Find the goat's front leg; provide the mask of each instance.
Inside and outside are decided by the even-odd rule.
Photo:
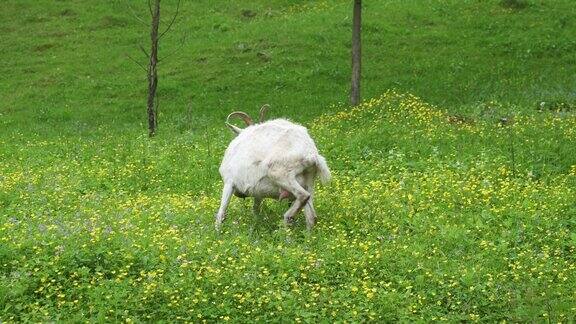
[[[256,197],[254,198],[253,211],[254,215],[257,216],[260,214],[261,207],[262,201],[264,199]]]
[[[215,226],[217,231],[218,230],[219,231],[223,220],[225,219],[226,209],[229,203],[234,190],[232,184],[230,183],[225,183],[223,189],[220,207],[216,215]]]

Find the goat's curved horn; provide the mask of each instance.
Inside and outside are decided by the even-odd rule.
[[[259,113],[259,122],[261,123],[265,121],[265,117],[266,113],[268,110],[270,106],[267,104],[266,104],[262,106]]]
[[[225,123],[227,127],[228,127],[237,135],[241,133],[242,129],[236,126],[226,122],[227,123]]]
[[[226,120],[226,123],[229,124],[229,119],[233,117],[237,117],[242,119],[246,124],[246,126],[248,126],[253,125],[253,121],[251,117],[247,114],[243,112],[239,111],[236,111],[229,114]]]
[[[237,111],[230,113],[226,119],[226,123],[225,121],[226,126],[230,128],[234,133],[238,135],[242,130],[242,129],[234,125],[229,122],[230,118],[234,117],[238,117],[242,119],[246,124],[248,126],[253,125],[253,121],[251,117],[245,113],[240,111]]]

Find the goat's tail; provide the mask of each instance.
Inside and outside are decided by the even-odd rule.
[[[325,159],[323,156],[319,155],[317,157],[316,165],[318,173],[320,180],[323,184],[325,184],[329,182],[331,177],[331,174]]]

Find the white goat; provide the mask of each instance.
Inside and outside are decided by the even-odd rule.
[[[216,215],[216,228],[219,230],[232,194],[242,198],[249,197],[254,197],[253,212],[258,214],[263,198],[274,198],[280,200],[286,198],[293,201],[290,208],[284,213],[284,222],[290,223],[295,214],[303,208],[309,230],[314,225],[316,216],[313,204],[314,181],[317,174],[323,184],[330,180],[330,172],[324,158],[319,154],[314,142],[308,133],[306,128],[284,119],[277,119],[264,122],[264,115],[268,106],[264,105],[260,111],[260,123],[254,124],[252,120],[245,112],[234,112],[229,115],[225,123],[237,136],[231,142],[226,150],[219,170],[224,183],[220,208]],[[248,127],[242,129],[229,123],[231,117],[241,117]]]

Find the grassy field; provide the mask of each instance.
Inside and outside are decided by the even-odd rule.
[[[363,104],[353,109],[347,106],[351,1],[256,0],[252,1],[184,1],[174,30],[162,40],[159,93],[160,125],[157,137],[148,139],[145,118],[146,75],[128,56],[146,63],[137,45],[145,45],[148,31],[132,14],[146,15],[145,1],[128,6],[128,1],[5,1],[0,12],[0,73],[0,213],[0,322],[47,321],[208,321],[271,322],[452,321],[572,322],[576,320],[576,44],[576,12],[572,0],[543,1],[415,0],[364,1],[363,58]],[[250,200],[233,199],[221,235],[213,227],[222,187],[217,166],[232,135],[223,125],[224,116],[238,108],[254,114],[263,103],[270,103],[272,117],[285,116],[307,126],[333,171],[333,183],[317,189],[318,226],[308,233],[302,215],[289,230],[280,225],[286,204],[268,200],[260,218],[251,214]],[[169,19],[176,2],[164,0],[164,19]]]

